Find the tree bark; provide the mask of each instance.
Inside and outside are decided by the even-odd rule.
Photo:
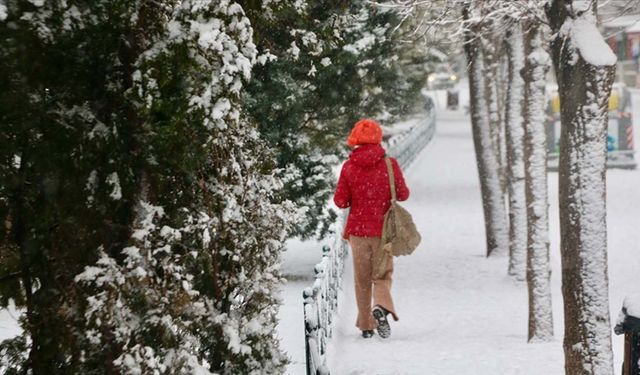
[[[508,157],[506,133],[506,110],[508,74],[508,61],[504,35],[500,35],[497,41],[501,45],[501,49],[499,53],[500,57],[496,64],[496,84],[497,102],[499,121],[499,151],[501,166],[503,199],[508,203]]]
[[[608,291],[606,217],[606,161],[607,103],[615,73],[615,57],[596,29],[593,10],[576,11],[571,0],[554,0],[547,5],[546,12],[555,36],[551,44],[552,56],[557,77],[561,108],[561,137],[559,169],[560,218],[563,292],[565,311],[565,330],[564,345],[566,374],[572,375],[585,374],[608,375],[613,374]],[[585,30],[590,33],[589,46],[580,45],[574,34],[584,34]]]
[[[487,256],[497,253],[506,252],[508,245],[508,228],[506,220],[506,209],[503,197],[499,170],[500,166],[497,150],[492,137],[487,102],[485,98],[486,88],[484,74],[485,75],[481,42],[473,30],[466,30],[465,35],[465,52],[469,63],[468,65],[470,92],[470,106],[474,143],[481,189],[485,223]],[[470,19],[470,10],[467,5],[462,11],[466,20]]]
[[[506,186],[507,182],[506,163],[506,148],[504,136],[505,129],[501,108],[501,99],[502,91],[500,85],[501,78],[500,71],[500,59],[501,52],[498,47],[500,38],[494,38],[482,43],[484,61],[485,81],[485,86],[489,117],[489,125],[499,165],[499,171],[503,200],[506,200]]]
[[[525,115],[525,152],[527,227],[528,238],[527,243],[527,277],[529,304],[528,342],[547,341],[553,340],[553,324],[550,279],[548,205],[547,160],[545,113],[545,92],[546,76],[550,66],[550,59],[548,54],[542,47],[541,23],[534,21],[528,25],[525,44],[526,58],[524,71],[525,89],[524,111]]]
[[[507,170],[507,183],[509,198],[509,266],[508,273],[517,280],[524,281],[526,277],[527,231],[527,217],[525,187],[524,149],[524,130],[523,107],[524,82],[520,73],[524,66],[524,50],[522,28],[519,22],[508,34],[506,41],[508,60],[508,81],[506,111],[505,117],[506,121]]]

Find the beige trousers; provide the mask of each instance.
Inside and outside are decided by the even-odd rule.
[[[380,246],[381,237],[364,237],[350,236],[349,240],[352,250],[354,269],[355,292],[358,310],[358,314],[356,325],[360,330],[371,330],[375,329],[377,325],[372,313],[372,307],[376,305],[380,305],[392,314],[394,320],[398,320],[394,307],[390,291],[391,290],[393,269],[393,258],[388,259],[386,270],[381,278],[373,279],[373,259],[374,251],[378,251]]]

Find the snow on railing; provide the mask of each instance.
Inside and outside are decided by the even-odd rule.
[[[333,316],[338,306],[338,293],[342,288],[343,281],[344,263],[347,256],[347,242],[342,239],[341,230],[346,222],[347,212],[343,212],[334,225],[337,230],[332,246],[323,246],[323,259],[315,267],[315,280],[313,286],[303,290],[306,363],[307,375],[330,375],[327,365],[327,356],[328,342],[332,335],[332,328]],[[405,133],[391,138],[387,145],[388,153],[397,159],[401,167],[407,167],[428,143],[435,132],[435,113],[431,112],[426,117]]]
[[[621,312],[618,318],[617,324],[614,329],[615,333],[619,335],[625,334],[624,345],[623,375],[635,375],[640,374],[640,295],[635,295],[625,298]]]
[[[435,132],[435,112],[431,111],[426,116],[424,120],[419,122],[407,132],[389,140],[387,149],[389,154],[396,158],[401,167],[405,167],[409,165],[432,138]]]
[[[315,280],[312,288],[306,288],[303,292],[305,325],[307,374],[320,375],[328,375],[329,371],[326,365],[326,356],[328,340],[332,335],[332,326],[333,314],[338,306],[338,292],[342,287],[342,275],[344,268],[344,263],[347,253],[347,243],[336,235],[333,247],[323,246],[323,260],[315,266]],[[341,228],[344,216],[339,219],[336,228]]]

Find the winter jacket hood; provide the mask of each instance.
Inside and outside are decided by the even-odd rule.
[[[378,163],[383,159],[385,155],[385,151],[381,145],[377,144],[366,144],[360,146],[353,150],[348,159],[353,162],[356,166],[365,168],[370,167]]]

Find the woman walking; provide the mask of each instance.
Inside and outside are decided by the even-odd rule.
[[[352,130],[347,142],[354,149],[342,168],[334,197],[335,204],[341,208],[350,208],[349,214],[343,236],[350,243],[354,265],[355,291],[358,310],[356,325],[361,331],[364,338],[372,337],[376,328],[381,338],[388,338],[391,332],[386,315],[391,314],[394,320],[398,320],[391,295],[393,260],[389,257],[384,273],[379,277],[375,277],[373,270],[373,262],[376,252],[380,250],[380,245],[384,216],[391,204],[391,193],[385,157],[386,153],[381,145],[382,131],[378,123],[370,119],[364,119],[357,122]],[[390,158],[394,176],[397,200],[403,201],[409,198],[409,192],[396,159]]]

